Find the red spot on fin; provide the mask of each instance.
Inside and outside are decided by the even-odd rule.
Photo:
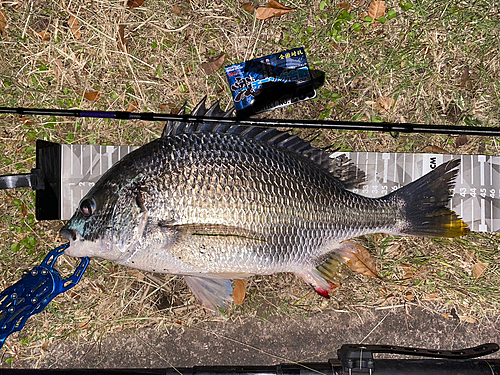
[[[330,298],[330,294],[329,294],[332,289],[333,291],[333,288],[329,290],[326,290],[319,287],[316,287],[315,290],[318,294],[325,298],[329,299]]]

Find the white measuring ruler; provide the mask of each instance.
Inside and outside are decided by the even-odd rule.
[[[437,166],[454,158],[460,158],[461,162],[449,206],[469,225],[472,231],[487,232],[500,232],[500,156],[398,153],[352,152],[336,152],[332,157],[344,154],[366,174],[366,182],[362,188],[353,190],[364,196],[377,197],[385,195],[417,179]],[[61,192],[60,217],[64,220],[69,219],[75,211],[80,201],[105,171],[120,159],[139,146],[61,145]]]

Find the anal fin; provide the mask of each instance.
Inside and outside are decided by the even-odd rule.
[[[193,276],[184,276],[185,281],[193,293],[204,306],[215,312],[219,312],[219,309],[225,309],[228,301],[232,303],[233,299],[231,295],[233,290],[231,280],[229,279]]]
[[[326,298],[330,298],[331,291],[341,286],[340,280],[341,274],[340,270],[342,262],[335,253],[333,253],[328,257],[319,266],[304,270],[296,274],[300,277],[314,288],[317,293]]]

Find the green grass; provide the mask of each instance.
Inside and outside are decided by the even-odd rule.
[[[500,26],[496,6],[487,1],[465,2],[434,1],[387,2],[386,22],[375,27],[363,19],[370,1],[345,12],[332,1],[284,3],[298,9],[280,18],[257,22],[234,1],[181,3],[181,14],[172,13],[173,1],[149,1],[132,11],[113,1],[70,3],[80,22],[82,37],[76,40],[68,26],[69,12],[55,1],[31,9],[29,2],[5,9],[9,24],[0,43],[0,106],[98,110],[124,110],[135,100],[141,111],[160,111],[160,105],[178,109],[186,100],[190,108],[207,94],[210,102],[220,99],[223,107],[232,104],[226,79],[221,68],[207,78],[200,64],[223,52],[227,57],[226,65],[300,46],[305,48],[312,68],[323,71],[327,77],[317,99],[266,114],[274,118],[409,122],[477,126],[498,126],[500,110],[499,50]],[[255,316],[265,319],[283,315],[309,315],[325,309],[353,310],[367,306],[381,307],[407,303],[423,304],[444,314],[454,308],[461,317],[479,319],[499,312],[500,306],[500,239],[495,235],[474,234],[460,240],[403,238],[375,235],[360,239],[376,258],[381,279],[369,279],[346,270],[342,286],[328,302],[311,292],[310,288],[291,274],[251,278],[245,303],[227,312],[228,319]],[[168,276],[150,275],[94,259],[80,285],[55,299],[48,309],[30,320],[24,330],[7,340],[4,357],[9,361],[24,359],[39,342],[79,338],[92,339],[122,328],[154,325],[159,328],[180,322],[189,324],[217,318],[203,310],[181,280]],[[163,124],[142,122],[1,115],[0,120],[0,173],[24,173],[34,166],[34,141],[43,139],[61,143],[122,144],[143,144],[159,136]],[[34,222],[34,199],[31,191],[2,191],[0,225],[0,282],[2,289],[20,279],[23,270],[36,265],[48,251],[63,241],[57,235],[62,222]],[[401,135],[397,138],[376,132],[320,131],[300,131],[301,136],[314,140],[314,145],[347,151],[422,152],[426,146],[435,145],[451,153],[476,153],[499,155],[498,139],[469,136],[466,145],[455,147],[455,136],[423,135]],[[121,53],[116,43],[119,24],[124,24],[130,55]],[[476,281],[470,270],[476,261],[489,264],[484,275]],[[65,258],[57,265],[62,272],[69,275],[79,261]],[[375,104],[382,96],[396,100],[388,112],[378,109]],[[85,99],[83,93],[98,90],[102,97],[94,103]],[[45,29],[50,33],[50,40],[44,41],[35,34]],[[469,68],[469,81],[462,83],[464,69]]]

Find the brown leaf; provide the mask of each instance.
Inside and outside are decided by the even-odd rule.
[[[415,270],[412,266],[401,263],[400,266],[403,270],[405,273],[403,277],[403,279],[408,279],[414,276],[415,272]]]
[[[129,9],[133,9],[142,6],[144,4],[145,0],[128,0],[127,2],[127,6]]]
[[[246,280],[244,279],[236,279],[234,284],[232,296],[235,304],[237,305],[241,305],[242,304],[246,294]]]
[[[182,10],[180,6],[176,4],[175,3],[172,7],[172,13],[178,16],[180,16],[182,14]]]
[[[5,13],[3,9],[0,9],[0,36],[4,36],[5,34],[5,29],[7,25],[7,19]]]
[[[266,6],[267,7],[258,7],[256,11],[256,19],[265,20],[276,16],[280,16],[295,10],[295,9],[287,7],[274,0],[270,0]]]
[[[68,21],[68,24],[72,33],[76,39],[80,39],[82,35],[80,30],[79,23],[78,19],[71,14],[70,13],[70,17]]]
[[[483,276],[488,265],[487,263],[480,262],[476,262],[472,267],[472,272],[475,279],[478,279],[482,277]]]
[[[43,30],[37,33],[37,35],[41,37],[42,40],[46,41],[50,40],[50,34],[47,30]]]
[[[444,153],[444,154],[448,153],[446,150],[440,147],[433,145],[427,145],[429,146],[425,146],[422,150],[423,152],[434,153]]]
[[[117,40],[117,44],[119,49],[123,52],[128,53],[129,51],[128,45],[128,41],[125,37],[125,25],[121,24],[122,25],[119,25]]]
[[[207,75],[209,75],[215,71],[223,66],[225,59],[225,53],[222,53],[222,54],[215,58],[207,62],[203,63],[202,62],[202,67],[206,74]]]
[[[85,323],[80,323],[79,326],[80,329],[89,329],[90,327],[89,323],[87,322],[83,322]]]
[[[455,148],[461,147],[462,146],[468,143],[468,139],[466,135],[461,135],[456,138],[455,137],[454,144]]]
[[[249,3],[244,3],[242,6],[243,9],[247,12],[253,14],[255,10],[255,7]]]
[[[128,108],[127,107],[126,112],[133,112],[138,109],[138,102],[134,100],[130,102]]]
[[[351,252],[345,252],[345,256],[347,261],[347,266],[353,271],[361,274],[367,276],[378,278],[381,277],[377,274],[375,262],[371,255],[366,248],[356,243]]]
[[[385,5],[385,1],[382,1],[372,0],[369,6],[368,11],[368,16],[369,16],[374,20],[385,15],[386,6]]]
[[[337,6],[338,7],[342,9],[346,9],[344,10],[349,11],[351,7],[351,5],[349,3],[345,2],[340,2],[342,3],[338,3]]]
[[[395,102],[394,98],[389,97],[381,96],[383,97],[379,97],[374,105],[374,109],[375,109],[380,112],[385,113],[389,112],[393,107]]]
[[[405,298],[409,301],[412,301],[414,298],[414,294],[410,292],[406,292],[405,294]]]
[[[97,91],[92,91],[90,92],[86,92],[83,97],[90,101],[95,102],[100,99],[100,93]]]
[[[168,104],[163,104],[158,106],[159,109],[165,111],[163,110],[167,110],[170,109],[175,108],[175,104],[170,103]]]
[[[461,76],[461,82],[459,86],[460,87],[464,87],[469,90],[472,88],[472,84],[470,80],[470,73],[469,71],[470,69],[468,65],[467,64],[464,68],[464,70]]]

